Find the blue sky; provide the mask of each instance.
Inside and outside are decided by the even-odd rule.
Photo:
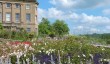
[[[38,0],[39,4],[38,9],[38,21],[41,22],[42,17],[48,18],[51,22],[53,22],[57,19],[64,20],[68,25],[70,29],[70,34],[85,34],[90,33],[88,34],[95,33],[110,33],[110,0],[44,0],[46,1],[42,0]]]

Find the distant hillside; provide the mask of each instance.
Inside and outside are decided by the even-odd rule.
[[[99,34],[93,33],[95,34],[87,34],[84,36],[91,37],[104,39],[110,39],[110,33]]]

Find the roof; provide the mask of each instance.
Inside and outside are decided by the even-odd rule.
[[[29,2],[37,2],[37,0],[0,0],[1,1],[18,1]]]
[[[38,6],[39,4],[37,0],[0,0],[1,1],[8,1],[19,2],[33,2],[37,4]]]

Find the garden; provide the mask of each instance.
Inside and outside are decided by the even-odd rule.
[[[43,18],[41,23],[39,25],[39,35],[36,35],[36,33],[30,32],[29,33],[22,29],[21,30],[17,32],[18,31],[8,31],[3,28],[1,24],[0,27],[0,64],[109,64],[110,62],[110,46],[108,46],[109,41],[106,42],[106,37],[109,39],[107,35],[105,36],[104,35],[104,39],[96,38],[92,37],[88,35],[76,35],[78,36],[73,35],[69,35],[69,29],[67,25],[67,24],[64,23],[64,21],[58,20],[56,20],[56,22],[52,24],[49,23],[48,19]]]
[[[96,46],[92,45],[89,42],[88,44],[88,39],[86,38],[79,37],[73,36],[69,36],[69,37],[62,39],[57,40],[53,39],[41,38],[43,39],[35,39],[35,38],[30,41],[19,41],[5,40],[5,42],[2,38],[0,41],[4,42],[6,43],[1,43],[0,46],[0,60],[1,64],[17,64],[15,63],[20,64],[89,64],[87,63],[95,64],[106,63],[110,61],[109,58],[110,60],[110,49],[105,47]]]

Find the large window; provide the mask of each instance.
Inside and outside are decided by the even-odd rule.
[[[0,9],[2,7],[2,3],[0,1]]]
[[[16,8],[20,8],[20,4],[19,3],[15,3],[16,7]]]
[[[2,20],[2,13],[0,11],[0,23]]]
[[[30,4],[26,4],[26,9],[30,9]]]
[[[28,27],[26,31],[29,32],[32,30],[29,28]]]
[[[28,12],[26,15],[26,21],[29,22],[31,21],[31,16]]]
[[[36,16],[36,23],[37,21],[37,14]]]
[[[16,13],[16,22],[19,22],[20,20],[20,13]]]
[[[6,13],[6,21],[11,21],[11,13]]]
[[[6,8],[10,8],[11,7],[11,3],[6,3]]]

